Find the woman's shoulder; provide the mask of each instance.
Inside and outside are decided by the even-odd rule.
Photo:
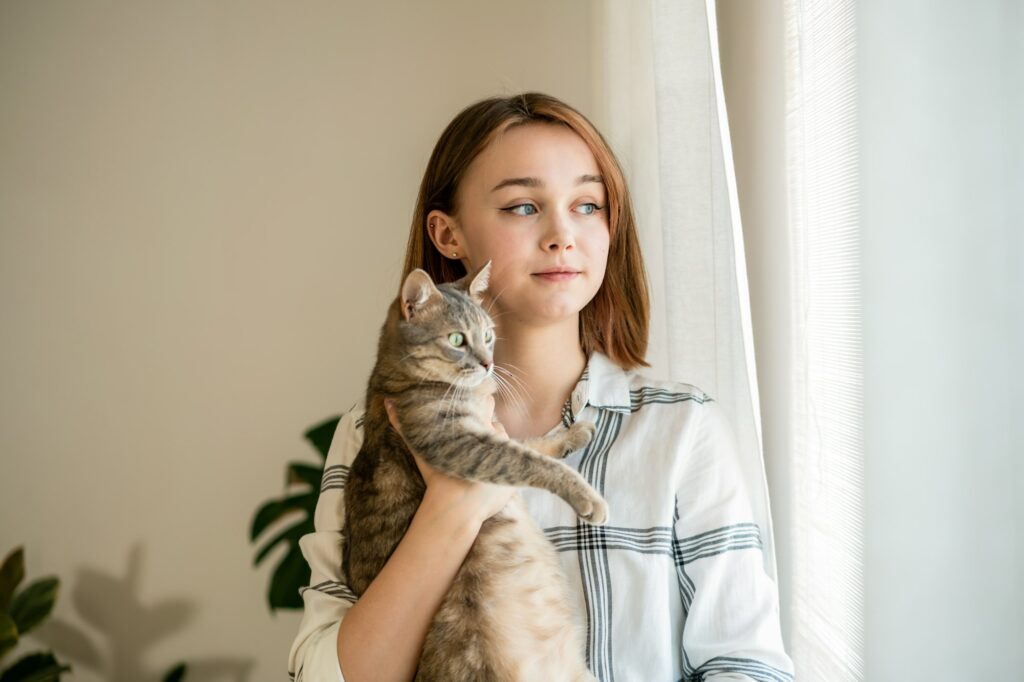
[[[687,402],[697,405],[714,402],[714,398],[700,387],[692,383],[670,379],[654,368],[647,367],[629,370],[625,372],[629,382],[631,396],[636,400],[642,400],[655,398],[680,402]]]

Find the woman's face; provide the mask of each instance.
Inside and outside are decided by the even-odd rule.
[[[610,241],[606,192],[594,156],[581,138],[569,128],[558,124],[532,123],[507,129],[472,161],[457,191],[458,216],[452,217],[433,211],[427,223],[446,220],[457,243],[445,247],[447,257],[456,250],[470,272],[492,260],[487,297],[499,328],[511,317],[519,324],[545,325],[575,315],[595,296],[604,278]],[[539,273],[564,266],[578,274],[558,277],[543,277]]]

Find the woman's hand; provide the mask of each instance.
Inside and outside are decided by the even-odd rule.
[[[503,508],[517,491],[516,487],[467,480],[449,476],[433,468],[414,451],[409,448],[427,486],[424,501],[429,497],[431,503],[439,505],[440,509],[464,515],[467,519],[478,526]],[[391,400],[385,400],[385,406],[392,426],[401,436],[401,432]],[[497,421],[492,419],[491,425],[495,433],[508,437],[504,427]],[[492,416],[494,405],[494,396],[489,396]]]

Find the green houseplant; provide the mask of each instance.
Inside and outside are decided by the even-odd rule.
[[[17,547],[6,556],[0,569],[0,659],[16,647],[21,637],[45,620],[53,609],[59,586],[59,579],[51,576],[36,580],[20,591],[14,592],[25,576],[24,552],[22,547]],[[40,652],[25,655],[0,674],[0,682],[28,681],[37,682],[46,682],[59,679],[60,674],[71,670],[70,665],[58,663],[52,652]]]
[[[304,604],[298,589],[309,584],[311,572],[298,544],[301,537],[314,531],[314,514],[319,495],[327,456],[334,433],[340,420],[340,415],[328,419],[308,429],[303,435],[320,456],[320,463],[290,462],[286,467],[285,493],[279,498],[266,501],[254,515],[250,531],[250,540],[253,544],[270,526],[283,519],[294,516],[297,521],[268,539],[255,555],[254,566],[259,565],[275,547],[284,546],[288,548],[284,556],[273,570],[267,594],[269,609],[301,609]],[[302,487],[296,490],[290,487],[296,484]]]
[[[0,566],[0,660],[15,647],[22,636],[41,623],[52,612],[59,586],[59,579],[51,576],[34,581],[21,591],[14,592],[25,576],[23,548],[19,546],[10,552]],[[61,674],[71,671],[71,666],[57,661],[52,651],[27,654],[0,674],[0,682],[49,682],[60,679]],[[163,682],[182,682],[187,669],[185,663],[179,663],[164,675]]]

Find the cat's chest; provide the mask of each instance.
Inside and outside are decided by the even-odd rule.
[[[481,534],[498,542],[516,542],[524,548],[533,547],[535,541],[543,540],[544,536],[543,532],[529,512],[521,494],[527,489],[521,488],[518,493],[511,498],[506,506],[495,515],[493,524],[486,524],[481,530]]]
[[[528,573],[536,568],[548,573],[558,565],[556,553],[544,532],[529,512],[521,496],[522,490],[511,498],[509,503],[482,527],[477,540],[488,549],[483,553],[495,560],[495,569],[505,572],[504,580],[524,579],[528,582],[536,578]]]
[[[490,424],[494,415],[494,406],[491,398],[496,390],[496,385],[490,377],[478,386],[472,389],[470,393],[465,393],[457,400],[460,404],[460,410],[482,426],[490,430]],[[440,408],[448,408],[443,403]]]

